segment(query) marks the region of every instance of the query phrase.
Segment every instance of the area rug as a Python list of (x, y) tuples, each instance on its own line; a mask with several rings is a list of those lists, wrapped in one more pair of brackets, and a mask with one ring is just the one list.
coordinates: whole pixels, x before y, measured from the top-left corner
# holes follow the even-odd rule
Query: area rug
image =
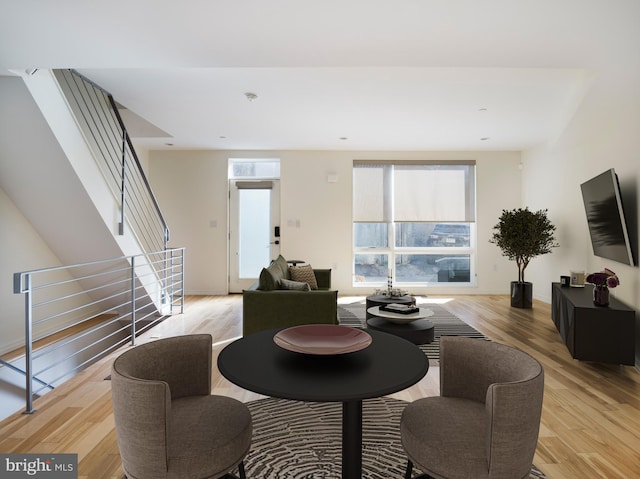
[[(264, 479), (333, 479), (341, 477), (341, 444), (342, 406), (338, 403), (317, 403), (268, 398), (247, 403), (253, 418), (253, 436), (251, 449), (245, 460), (246, 476)], [(379, 398), (363, 401), (363, 479), (387, 479), (404, 477), (407, 458), (402, 448), (400, 438), (400, 417), (407, 402), (390, 398)], [(545, 479), (544, 474), (533, 466), (530, 478)], [(416, 468), (414, 476), (420, 472)]]
[[(420, 349), (428, 356), (431, 365), (435, 366), (439, 364), (439, 340), (441, 336), (450, 335), (487, 339), (484, 335), (439, 305), (430, 303), (420, 305), (423, 307), (434, 311), (434, 315), (427, 318), (434, 323), (434, 340), (431, 344), (419, 345)], [(366, 327), (366, 310), (365, 301), (355, 303), (338, 305), (338, 315), (340, 324), (348, 326), (362, 328)]]

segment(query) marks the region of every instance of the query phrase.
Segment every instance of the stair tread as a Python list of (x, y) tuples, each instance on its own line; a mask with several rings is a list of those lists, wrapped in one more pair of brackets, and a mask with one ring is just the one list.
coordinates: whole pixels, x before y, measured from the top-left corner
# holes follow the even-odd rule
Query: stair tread
[[(101, 324), (111, 320), (119, 316), (116, 312), (111, 314), (103, 314), (66, 328), (58, 332), (34, 342), (33, 347), (34, 350), (40, 349), (93, 328)], [(7, 362), (11, 362), (25, 356), (25, 349), (23, 345), (22, 347), (16, 349), (0, 355), (0, 360)]]

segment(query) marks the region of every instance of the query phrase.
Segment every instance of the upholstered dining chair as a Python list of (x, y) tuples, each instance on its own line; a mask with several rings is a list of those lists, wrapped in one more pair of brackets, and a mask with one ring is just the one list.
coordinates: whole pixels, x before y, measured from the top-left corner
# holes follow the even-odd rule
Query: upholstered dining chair
[(544, 383), (544, 371), (540, 363), (529, 355), (512, 347), (480, 339), (449, 336), (442, 336), (440, 342), (440, 396), (424, 398), (414, 401), (405, 408), (401, 420), (401, 439), (408, 458), (406, 479), (411, 477), (414, 464), (426, 474), (418, 477), (441, 479), (513, 479), (528, 478), (537, 444), (542, 406)]
[(238, 477), (230, 473), (238, 467), (240, 478), (245, 478), (243, 460), (249, 450), (252, 436), (252, 419), (249, 410), (243, 403), (228, 397), (211, 395), (212, 359), (212, 337), (206, 334), (171, 337), (154, 341), (132, 348), (116, 358), (112, 366), (112, 399), (117, 441), (126, 477), (130, 479), (169, 479)]

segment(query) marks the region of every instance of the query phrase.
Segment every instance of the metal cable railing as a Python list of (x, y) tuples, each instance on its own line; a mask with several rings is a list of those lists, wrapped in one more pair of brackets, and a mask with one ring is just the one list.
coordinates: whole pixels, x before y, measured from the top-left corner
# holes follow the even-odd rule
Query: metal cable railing
[[(184, 248), (169, 248), (146, 254), (24, 272), (14, 273), (14, 293), (25, 295), (25, 354), (10, 361), (1, 361), (11, 369), (25, 374), (26, 413), (33, 413), (33, 399), (45, 389), (50, 389), (67, 377), (129, 341), (134, 345), (136, 336), (161, 321), (179, 306), (181, 314), (184, 309)], [(151, 277), (158, 285), (156, 291), (150, 289), (144, 277)], [(162, 304), (160, 312), (157, 304)]]
[(135, 235), (143, 251), (157, 251), (165, 248), (169, 240), (169, 230), (136, 153), (113, 96), (102, 88), (80, 74), (72, 70), (54, 70), (55, 77), (70, 105), (108, 185), (120, 208), (119, 235), (124, 234), (127, 227)]
[(137, 242), (141, 254), (105, 260), (18, 273), (14, 273), (14, 292), (25, 296), (25, 352), (0, 358), (0, 365), (25, 375), (26, 413), (33, 413), (33, 399), (45, 389), (51, 389), (68, 377), (130, 340), (134, 345), (136, 336), (173, 312), (176, 305), (184, 309), (184, 248), (168, 248), (169, 230), (154, 196), (112, 95), (73, 70), (53, 70), (55, 78), (73, 113), (95, 161), (119, 209), (119, 228), (114, 234), (134, 236)]

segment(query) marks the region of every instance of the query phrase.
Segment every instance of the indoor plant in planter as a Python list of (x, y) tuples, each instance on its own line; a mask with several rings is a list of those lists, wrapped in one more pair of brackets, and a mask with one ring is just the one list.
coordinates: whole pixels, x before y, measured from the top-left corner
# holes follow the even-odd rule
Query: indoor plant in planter
[(510, 259), (516, 261), (518, 269), (518, 281), (511, 282), (511, 306), (522, 308), (532, 308), (532, 283), (525, 282), (524, 272), (530, 261), (537, 256), (550, 253), (552, 248), (558, 246), (554, 237), (555, 227), (548, 218), (546, 209), (533, 212), (526, 208), (518, 208), (511, 210), (503, 210), (498, 224), (493, 227), (495, 231), (490, 242), (494, 243), (502, 250), (502, 254)]

